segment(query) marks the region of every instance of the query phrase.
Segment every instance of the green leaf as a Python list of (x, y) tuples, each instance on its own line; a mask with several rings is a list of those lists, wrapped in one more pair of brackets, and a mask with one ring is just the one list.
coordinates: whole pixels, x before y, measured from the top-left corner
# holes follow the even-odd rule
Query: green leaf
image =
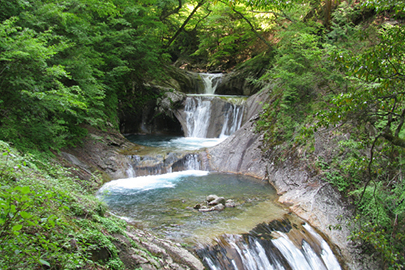
[(49, 267), (50, 267), (50, 263), (42, 259), (39, 260), (40, 263)]
[(26, 186), (24, 186), (24, 188), (23, 186), (21, 190), (22, 194), (26, 194), (30, 193), (30, 187)]
[(31, 214), (24, 211), (21, 211), (20, 214), (20, 216), (24, 218), (24, 219), (28, 219), (32, 217), (32, 215)]
[(12, 227), (12, 229), (13, 231), (17, 231), (21, 230), (23, 226), (19, 224), (15, 225)]

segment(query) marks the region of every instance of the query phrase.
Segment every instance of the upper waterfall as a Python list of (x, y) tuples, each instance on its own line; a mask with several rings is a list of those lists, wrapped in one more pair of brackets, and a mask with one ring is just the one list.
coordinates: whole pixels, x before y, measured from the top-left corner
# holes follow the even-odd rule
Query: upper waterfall
[(202, 79), (204, 86), (204, 94), (215, 94), (215, 91), (219, 84), (220, 84), (223, 74), (221, 73), (200, 73), (200, 78)]
[(222, 75), (221, 73), (209, 74), (211, 73), (202, 73), (199, 75), (204, 85), (204, 94), (198, 95), (193, 94), (188, 96), (185, 103), (184, 111), (185, 117), (177, 117), (185, 120), (182, 123), (183, 128), (187, 137), (206, 138), (224, 138), (230, 135), (241, 127), (244, 111), (244, 106), (243, 104), (246, 99), (245, 97), (223, 96), (219, 96), (215, 95), (215, 91), (221, 81)]

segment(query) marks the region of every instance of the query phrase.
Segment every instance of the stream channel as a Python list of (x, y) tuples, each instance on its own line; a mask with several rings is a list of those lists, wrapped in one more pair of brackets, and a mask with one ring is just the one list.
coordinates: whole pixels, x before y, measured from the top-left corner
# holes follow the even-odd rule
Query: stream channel
[[(201, 74), (205, 87), (205, 93), (198, 95), (189, 95), (186, 100), (183, 113), (186, 124), (183, 126), (185, 137), (177, 137), (153, 135), (127, 135), (129, 140), (141, 146), (144, 155), (135, 155), (131, 157), (135, 164), (156, 163), (156, 156), (168, 161), (170, 156), (183, 157), (181, 161), (162, 165), (156, 169), (141, 169), (137, 170), (137, 166), (131, 166), (127, 172), (128, 178), (114, 180), (105, 184), (98, 192), (99, 198), (106, 202), (112, 213), (133, 223), (139, 223), (172, 240), (192, 246), (208, 269), (342, 269), (331, 248), (320, 234), (308, 224), (288, 212), (286, 208), (278, 204), (276, 191), (269, 183), (247, 176), (221, 173), (209, 171), (198, 153), (199, 150), (219, 144), (239, 128), (242, 124), (245, 97), (218, 97), (231, 101), (220, 110), (223, 117), (214, 116), (212, 112), (215, 97), (215, 89), (221, 78), (221, 74)], [(207, 195), (215, 194), (231, 201), (223, 211), (203, 211), (194, 208), (205, 208)], [(151, 153), (152, 158), (144, 153)]]

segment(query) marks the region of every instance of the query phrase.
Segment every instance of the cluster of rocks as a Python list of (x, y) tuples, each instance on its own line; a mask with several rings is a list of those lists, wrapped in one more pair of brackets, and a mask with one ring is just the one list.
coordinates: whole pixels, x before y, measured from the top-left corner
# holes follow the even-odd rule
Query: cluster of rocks
[(193, 208), (201, 212), (221, 211), (225, 209), (226, 207), (231, 208), (236, 207), (236, 203), (231, 199), (226, 200), (224, 197), (220, 197), (216, 195), (209, 195), (204, 203), (196, 204)]

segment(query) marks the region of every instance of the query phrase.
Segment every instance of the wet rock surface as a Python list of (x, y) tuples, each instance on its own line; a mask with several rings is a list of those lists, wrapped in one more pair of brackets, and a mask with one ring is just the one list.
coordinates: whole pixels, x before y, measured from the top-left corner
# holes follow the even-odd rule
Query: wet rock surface
[(205, 202), (198, 204), (192, 208), (201, 212), (223, 211), (226, 208), (232, 208), (236, 207), (236, 203), (231, 199), (226, 200), (224, 197), (220, 197), (216, 195), (212, 194), (214, 195), (208, 195)]
[[(148, 269), (171, 269), (176, 270), (180, 269), (189, 270), (202, 270), (204, 267), (200, 260), (192, 253), (180, 245), (168, 240), (159, 238), (148, 232), (128, 226), (127, 230), (125, 233), (127, 237), (120, 235), (114, 235), (115, 239), (115, 244), (120, 251), (119, 256), (127, 269), (133, 269), (137, 268)], [(135, 250), (132, 246), (128, 239), (134, 242), (137, 247)]]
[(65, 163), (67, 167), (72, 167), (78, 169), (75, 173), (75, 171), (71, 172), (78, 175), (81, 179), (92, 180), (93, 174), (97, 173), (101, 173), (105, 181), (119, 178), (126, 177), (126, 170), (128, 167), (128, 158), (124, 155), (120, 154), (120, 151), (124, 148), (130, 147), (133, 144), (127, 140), (124, 136), (115, 131), (100, 131), (88, 126), (88, 134), (84, 139), (82, 145), (72, 148), (62, 150), (60, 157), (62, 164)]

